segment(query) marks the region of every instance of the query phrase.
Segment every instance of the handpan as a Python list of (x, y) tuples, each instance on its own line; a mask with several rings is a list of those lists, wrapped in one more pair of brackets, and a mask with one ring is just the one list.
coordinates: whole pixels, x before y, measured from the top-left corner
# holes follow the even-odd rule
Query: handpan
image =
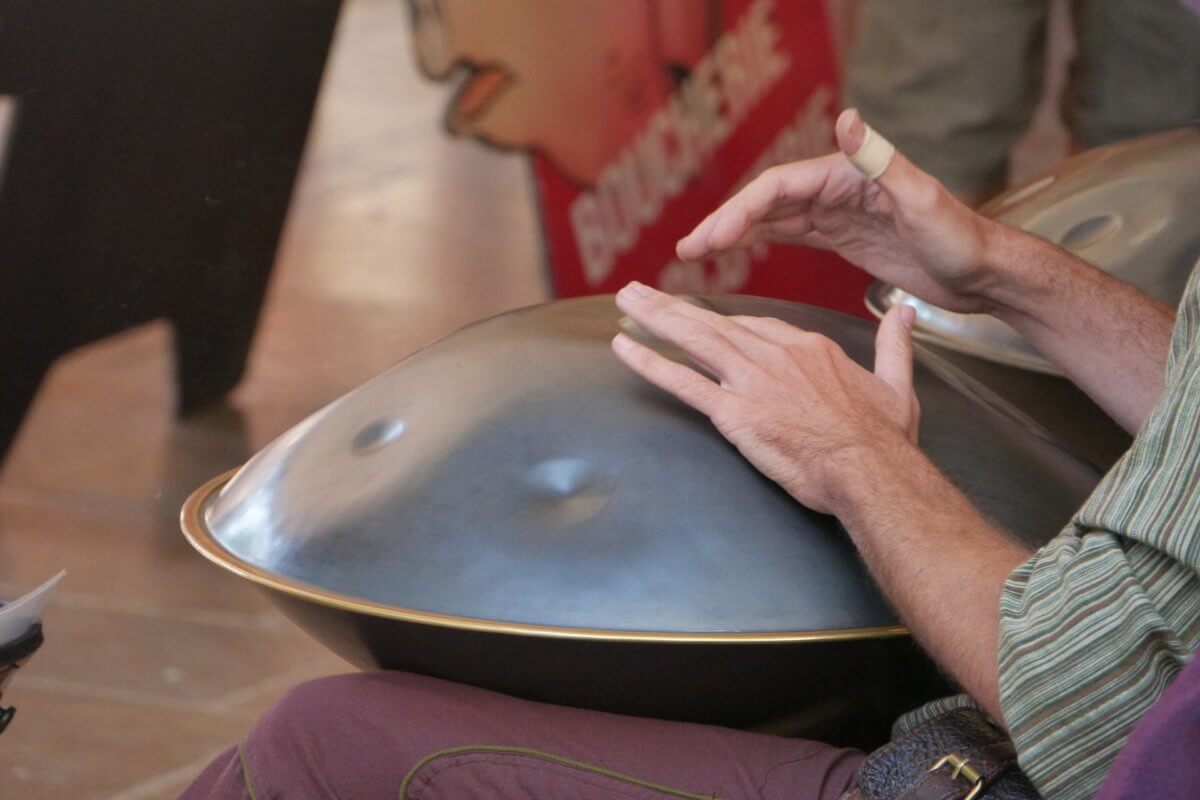
[[(1177, 305), (1200, 251), (1200, 127), (1191, 127), (1086, 151), (1004, 193), (980, 209), (983, 214), (1048, 239), (1167, 304)], [(915, 335), (937, 345), (1002, 364), (1055, 375), (1060, 371), (1010, 327), (990, 316), (953, 313), (922, 301), (895, 287), (876, 282), (868, 291), (867, 306), (879, 316), (895, 303), (907, 303), (917, 308)]]
[[(744, 460), (702, 416), (632, 374), (613, 357), (608, 344), (623, 322), (610, 296), (552, 302), (488, 319), (450, 335), (319, 411), (271, 444), (238, 471), (201, 486), (183, 509), (183, 531), (204, 556), (265, 588), (296, 623), (357, 666), (409, 670), (549, 702), (662, 717), (745, 724), (800, 711), (803, 731), (865, 744), (879, 737), (896, 711), (945, 687), (908, 638), (835, 519), (804, 508)], [(1030, 547), (1055, 536), (1096, 482), (1096, 472), (990, 393), (934, 355), (918, 351), (914, 379), (923, 411), (921, 447), (988, 515)], [(788, 302), (741, 296), (693, 299), (721, 313), (776, 317), (835, 339), (857, 363), (872, 363), (874, 326), (844, 315)]]

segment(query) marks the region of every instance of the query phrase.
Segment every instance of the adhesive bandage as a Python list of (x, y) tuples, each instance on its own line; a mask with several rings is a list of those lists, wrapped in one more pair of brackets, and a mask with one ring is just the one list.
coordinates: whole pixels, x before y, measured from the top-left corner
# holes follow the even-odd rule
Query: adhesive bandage
[(876, 179), (884, 173), (894, 160), (896, 149), (888, 140), (864, 123), (865, 133), (863, 143), (857, 152), (848, 156), (851, 163), (868, 178), (872, 180)]

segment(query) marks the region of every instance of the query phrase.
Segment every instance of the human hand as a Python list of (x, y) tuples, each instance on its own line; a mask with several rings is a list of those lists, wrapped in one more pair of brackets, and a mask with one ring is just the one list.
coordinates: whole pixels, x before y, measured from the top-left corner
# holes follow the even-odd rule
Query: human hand
[(883, 319), (877, 335), (875, 373), (863, 369), (828, 338), (767, 317), (724, 317), (635, 282), (617, 294), (617, 305), (628, 317), (658, 338), (676, 346), (717, 379), (718, 383), (621, 333), (612, 341), (615, 354), (637, 374), (709, 417), (717, 428), (752, 464), (806, 506), (822, 513), (838, 514), (847, 480), (861, 480), (859, 469), (865, 458), (915, 444), (920, 411), (912, 383), (911, 307), (894, 307)]
[(999, 233), (999, 225), (967, 208), (934, 178), (918, 169), (900, 153), (876, 180), (867, 179), (847, 158), (862, 148), (867, 129), (857, 111), (849, 108), (840, 115), (835, 129), (841, 153), (769, 168), (713, 212), (676, 245), (682, 260), (696, 260), (766, 240), (832, 249), (875, 276), (937, 305), (959, 312), (985, 311), (990, 239)]

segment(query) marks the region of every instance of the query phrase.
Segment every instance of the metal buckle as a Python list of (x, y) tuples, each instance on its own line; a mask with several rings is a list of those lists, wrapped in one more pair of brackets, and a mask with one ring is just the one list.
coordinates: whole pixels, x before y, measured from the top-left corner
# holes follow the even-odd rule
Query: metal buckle
[(928, 771), (935, 772), (944, 766), (948, 765), (952, 767), (951, 776), (953, 780), (961, 779), (972, 786), (962, 800), (975, 800), (983, 790), (983, 777), (979, 770), (970, 765), (969, 760), (957, 755), (950, 754), (938, 759)]

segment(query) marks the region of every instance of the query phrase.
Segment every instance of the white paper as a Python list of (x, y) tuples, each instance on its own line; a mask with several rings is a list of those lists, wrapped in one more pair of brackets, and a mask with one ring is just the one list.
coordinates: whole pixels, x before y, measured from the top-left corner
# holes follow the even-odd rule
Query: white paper
[(63, 570), (38, 587), (18, 599), (0, 607), (0, 647), (21, 637), (35, 624), (41, 621), (43, 612), (50, 595), (67, 571)]

